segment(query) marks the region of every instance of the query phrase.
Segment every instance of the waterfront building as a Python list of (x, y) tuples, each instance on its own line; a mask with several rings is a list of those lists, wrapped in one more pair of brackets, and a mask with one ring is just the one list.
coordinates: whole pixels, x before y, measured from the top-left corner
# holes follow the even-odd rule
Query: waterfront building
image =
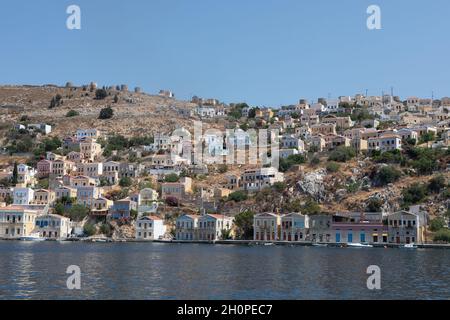
[(197, 231), (198, 239), (196, 240), (206, 240), (211, 241), (220, 240), (224, 240), (224, 232), (229, 232), (232, 228), (234, 218), (223, 215), (217, 214), (207, 214), (201, 216), (198, 220), (198, 233)]
[(157, 240), (163, 238), (166, 232), (166, 227), (164, 224), (162, 219), (156, 216), (145, 216), (136, 220), (135, 227), (136, 225), (136, 239), (141, 240)]
[(175, 232), (177, 241), (178, 240), (193, 240), (197, 239), (197, 231), (198, 223), (200, 216), (196, 215), (185, 214), (177, 218), (176, 223), (176, 230)]
[(309, 235), (308, 240), (321, 243), (334, 241), (331, 237), (331, 228), (333, 217), (332, 215), (320, 214), (318, 215), (313, 215), (309, 216)]
[(388, 243), (388, 229), (386, 225), (384, 225), (382, 221), (370, 221), (348, 222), (337, 222), (333, 221), (331, 228), (331, 238), (333, 242), (340, 243), (359, 243), (382, 244)]
[(27, 209), (21, 206), (11, 206), (7, 207), (0, 207), (0, 238), (12, 239), (16, 239), (21, 237), (30, 236), (34, 228), (35, 220), (39, 213), (37, 210), (33, 210)]
[(389, 242), (399, 244), (420, 243), (424, 243), (425, 234), (426, 218), (425, 213), (416, 213), (404, 211), (400, 211), (388, 215), (388, 222)]
[(254, 215), (254, 224), (253, 222), (254, 230), (254, 240), (269, 241), (276, 241), (280, 240), (279, 234), (280, 232), (280, 227), (281, 219), (280, 215), (273, 213), (263, 213)]
[(35, 227), (33, 232), (38, 233), (40, 237), (50, 239), (63, 239), (69, 237), (72, 231), (70, 219), (59, 215), (53, 214), (47, 214), (36, 217), (35, 221)]
[(281, 217), (281, 235), (280, 240), (287, 241), (305, 241), (307, 237), (308, 233), (309, 225), (309, 217), (300, 213), (290, 213)]

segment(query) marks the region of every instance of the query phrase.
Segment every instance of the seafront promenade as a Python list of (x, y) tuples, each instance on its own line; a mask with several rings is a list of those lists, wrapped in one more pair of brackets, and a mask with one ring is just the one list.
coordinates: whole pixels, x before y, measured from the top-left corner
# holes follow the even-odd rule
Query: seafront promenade
[[(357, 246), (358, 244), (341, 243), (331, 242), (323, 243), (308, 241), (271, 241), (249, 240), (218, 240), (214, 241), (202, 240), (148, 240), (126, 239), (115, 239), (99, 237), (92, 237), (88, 238), (71, 238), (56, 240), (46, 240), (44, 241), (63, 242), (77, 242), (100, 243), (149, 243), (172, 244), (192, 244), (215, 245), (230, 245), (253, 246), (289, 246), (293, 247), (297, 246), (302, 247), (324, 247), (347, 248), (407, 248), (404, 244), (388, 243)], [(423, 244), (414, 244), (414, 247), (407, 249), (450, 249), (450, 244), (428, 243)], [(24, 241), (19, 239), (12, 239), (0, 238), (0, 241)]]

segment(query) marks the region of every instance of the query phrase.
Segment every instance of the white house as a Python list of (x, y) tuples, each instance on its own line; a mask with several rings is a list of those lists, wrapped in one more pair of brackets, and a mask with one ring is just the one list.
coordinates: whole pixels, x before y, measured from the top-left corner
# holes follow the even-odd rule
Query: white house
[(36, 219), (34, 232), (39, 233), (40, 237), (50, 239), (56, 239), (67, 238), (71, 233), (72, 229), (70, 219), (59, 215), (53, 214), (42, 215), (37, 217)]
[(78, 141), (84, 138), (90, 138), (95, 140), (96, 139), (100, 137), (100, 131), (94, 128), (92, 129), (78, 129), (76, 132), (76, 137)]
[(21, 187), (15, 187), (13, 190), (13, 204), (16, 205), (28, 205), (32, 203), (34, 199), (34, 193), (33, 189), (29, 188)]
[(400, 136), (395, 134), (385, 134), (378, 137), (370, 138), (368, 140), (368, 149), (369, 151), (376, 150), (383, 151), (381, 152), (396, 150), (400, 150), (402, 145), (402, 140)]
[(309, 217), (300, 213), (291, 213), (281, 217), (281, 229), (280, 240), (287, 241), (305, 241), (308, 233), (309, 225)]
[(166, 227), (163, 223), (163, 219), (155, 216), (144, 216), (136, 221), (136, 239), (141, 240), (156, 240), (160, 239), (165, 235), (166, 231)]
[(198, 220), (198, 230), (197, 234), (198, 236), (197, 240), (207, 240), (211, 241), (220, 240), (223, 238), (223, 231), (230, 231), (232, 227), (234, 218), (222, 215), (216, 214), (208, 214), (201, 216)]

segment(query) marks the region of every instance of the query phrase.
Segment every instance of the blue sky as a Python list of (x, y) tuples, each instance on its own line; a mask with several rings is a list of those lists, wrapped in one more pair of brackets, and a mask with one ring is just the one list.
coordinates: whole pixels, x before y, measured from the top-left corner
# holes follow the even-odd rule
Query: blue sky
[[(99, 85), (127, 84), (131, 87), (139, 86), (152, 94), (160, 89), (172, 89), (179, 98), (188, 99), (194, 94), (204, 97), (214, 97), (226, 102), (245, 101), (253, 105), (276, 106), (295, 103), (301, 98), (334, 97), (359, 93), (379, 94), (394, 87), (394, 93), (403, 97), (414, 95), (429, 97), (432, 91), (439, 97), (450, 95), (450, 0), (419, 1), (413, 0), (340, 0), (131, 0), (125, 1), (107, 0), (51, 0), (29, 1), (2, 1), (0, 9), (0, 84), (63, 84), (69, 80), (79, 85), (95, 80)], [(82, 15), (82, 30), (71, 30), (66, 29), (66, 8), (72, 4), (80, 5)], [(382, 30), (368, 30), (366, 26), (367, 7), (374, 3), (381, 7)]]

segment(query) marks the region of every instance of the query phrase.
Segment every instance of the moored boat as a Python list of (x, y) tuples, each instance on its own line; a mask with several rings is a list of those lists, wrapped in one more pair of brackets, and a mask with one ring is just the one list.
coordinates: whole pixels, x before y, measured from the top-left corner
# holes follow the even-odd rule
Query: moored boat
[(347, 246), (350, 247), (364, 248), (365, 247), (370, 248), (368, 247), (373, 247), (373, 245), (360, 243), (347, 243)]
[(28, 236), (26, 236), (20, 237), (20, 240), (25, 241), (45, 241), (46, 239), (42, 237), (40, 237), (39, 233), (33, 233)]

